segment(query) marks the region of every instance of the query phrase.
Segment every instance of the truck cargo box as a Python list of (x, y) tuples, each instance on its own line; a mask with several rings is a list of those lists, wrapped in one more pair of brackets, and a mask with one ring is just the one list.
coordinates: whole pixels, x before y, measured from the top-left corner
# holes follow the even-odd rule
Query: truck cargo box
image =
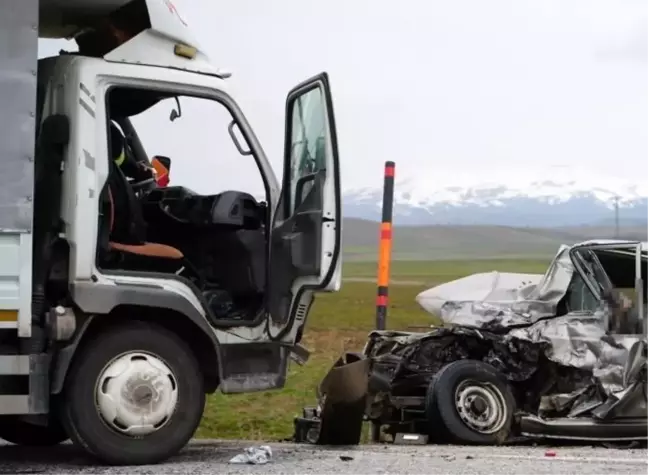
[(0, 146), (0, 328), (18, 328), (20, 336), (30, 336), (30, 323), (32, 236), (34, 166), (37, 78), (38, 32), (38, 0), (0, 0), (0, 65), (0, 129), (2, 133)]

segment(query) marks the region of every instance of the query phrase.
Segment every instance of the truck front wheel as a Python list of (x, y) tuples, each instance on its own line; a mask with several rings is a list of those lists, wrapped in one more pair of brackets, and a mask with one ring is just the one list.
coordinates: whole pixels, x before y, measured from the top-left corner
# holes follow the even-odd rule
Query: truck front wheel
[(76, 356), (65, 383), (65, 394), (62, 418), (71, 439), (92, 455), (111, 465), (138, 465), (159, 463), (180, 451), (192, 437), (200, 422), (205, 404), (204, 380), (199, 365), (191, 350), (183, 340), (160, 326), (143, 322), (130, 323), (100, 332), (87, 342)]

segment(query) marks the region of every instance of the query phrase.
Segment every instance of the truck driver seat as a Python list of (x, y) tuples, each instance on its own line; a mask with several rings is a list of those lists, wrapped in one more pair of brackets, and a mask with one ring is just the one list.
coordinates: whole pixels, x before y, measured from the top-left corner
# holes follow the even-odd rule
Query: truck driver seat
[(205, 286), (203, 276), (184, 255), (182, 251), (170, 245), (146, 241), (146, 225), (143, 215), (141, 205), (131, 185), (117, 163), (123, 151), (127, 155), (126, 160), (130, 158), (126, 140), (119, 129), (113, 126), (110, 149), (112, 157), (109, 163), (109, 174), (102, 196), (102, 212), (103, 217), (100, 221), (100, 232), (99, 261), (104, 267), (153, 272), (171, 273), (186, 278), (201, 290)]
[(114, 158), (110, 161), (108, 179), (106, 185), (108, 223), (104, 233), (104, 247), (109, 251), (115, 251), (145, 258), (159, 258), (177, 261), (177, 270), (182, 268), (183, 253), (174, 247), (159, 243), (150, 243), (145, 240), (145, 224), (140, 205), (134, 192), (126, 177), (118, 165), (119, 160), (123, 161), (127, 148), (126, 140), (118, 129), (113, 125), (111, 129), (111, 154)]

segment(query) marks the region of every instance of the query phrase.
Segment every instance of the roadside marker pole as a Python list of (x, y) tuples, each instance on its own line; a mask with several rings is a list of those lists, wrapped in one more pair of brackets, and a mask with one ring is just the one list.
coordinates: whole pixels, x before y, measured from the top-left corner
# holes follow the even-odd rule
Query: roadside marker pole
[(380, 228), (380, 237), (378, 263), (377, 282), (376, 319), (376, 330), (385, 330), (386, 326), (388, 299), (388, 292), (392, 242), (392, 225), (395, 163), (391, 161), (387, 161), (385, 164), (382, 211), (382, 220)]

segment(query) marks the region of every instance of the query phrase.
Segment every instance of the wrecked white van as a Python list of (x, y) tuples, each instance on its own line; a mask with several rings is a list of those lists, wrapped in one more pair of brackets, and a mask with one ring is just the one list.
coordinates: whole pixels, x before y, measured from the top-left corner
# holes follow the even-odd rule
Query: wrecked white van
[(432, 441), (465, 444), (504, 444), (520, 438), (550, 438), (608, 442), (647, 439), (646, 358), (647, 353), (645, 304), (648, 244), (628, 241), (591, 241), (572, 246), (562, 246), (544, 275), (500, 273), (476, 274), (426, 290), (416, 297), (422, 308), (440, 317), (444, 324), (425, 333), (373, 331), (362, 354), (347, 354), (339, 360), (321, 385), (319, 407), (305, 410), (304, 418), (297, 418), (295, 438), (322, 444), (358, 444), (363, 420), (371, 421), (375, 442), (385, 435), (395, 438), (400, 433), (418, 433)]

